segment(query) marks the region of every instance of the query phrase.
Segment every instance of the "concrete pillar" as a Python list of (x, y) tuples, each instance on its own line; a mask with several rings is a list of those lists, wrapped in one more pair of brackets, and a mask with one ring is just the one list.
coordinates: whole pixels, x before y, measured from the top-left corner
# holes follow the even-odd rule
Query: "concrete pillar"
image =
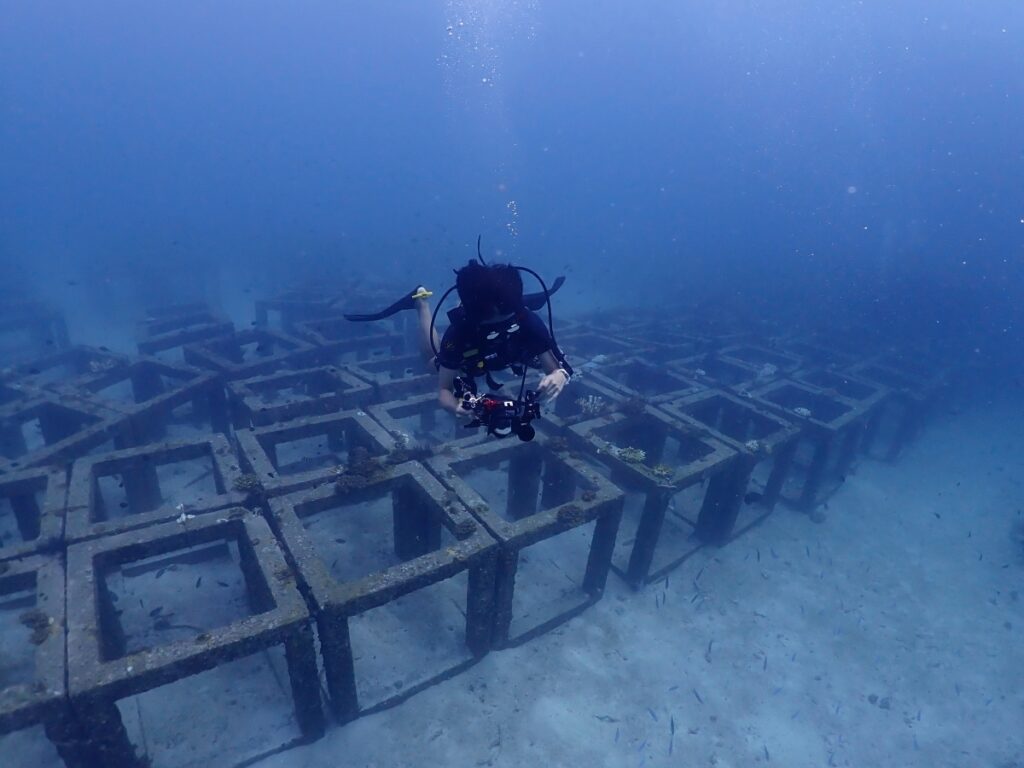
[(129, 507), (129, 513), (134, 514), (156, 510), (163, 502), (155, 465), (148, 457), (143, 457), (143, 461), (137, 466), (123, 473), (124, 486)]
[(72, 703), (84, 731), (88, 734), (90, 750), (95, 760), (93, 765), (105, 768), (145, 768), (148, 764), (148, 760), (139, 758), (124, 726), (119, 710), (114, 702), (98, 699), (78, 700)]
[(497, 558), (495, 554), (491, 553), (481, 559), (469, 568), (466, 622), (466, 645), (476, 658), (482, 657), (491, 648), (494, 617), (495, 589)]
[(622, 500), (617, 501), (617, 509), (613, 512), (604, 515), (596, 520), (594, 532), (583, 582), (583, 590), (593, 598), (598, 598), (604, 591), (611, 564), (615, 542), (622, 515)]
[(776, 448), (773, 454), (772, 468), (763, 495), (762, 503), (768, 510), (772, 510), (778, 501), (783, 486), (792, 466), (797, 447), (798, 440), (794, 439)]
[(724, 544), (731, 534), (735, 524), (756, 458), (745, 454), (739, 454), (728, 468), (714, 475), (709, 482), (698, 518), (695, 534), (701, 541), (719, 545)]
[(509, 463), (507, 501), (507, 517), (511, 520), (518, 520), (536, 513), (543, 461), (540, 451), (534, 449), (534, 445), (514, 451)]
[(815, 439), (815, 445), (813, 457), (807, 470), (803, 488), (799, 502), (799, 508), (809, 512), (816, 506), (818, 493), (823, 479), (824, 471), (827, 465), (832, 440), (830, 436), (822, 435)]
[(643, 585), (649, 572), (668, 505), (674, 491), (669, 488), (656, 487), (647, 492), (641, 518), (635, 536), (626, 575), (626, 581), (636, 589)]
[(16, 494), (9, 497), (10, 504), (16, 520), (22, 540), (26, 542), (32, 541), (40, 536), (41, 511), (33, 493)]
[(413, 487), (402, 484), (392, 490), (393, 526), (393, 536), (396, 557), (404, 561), (408, 561), (440, 547), (441, 525), (439, 515), (433, 513), (419, 493)]
[(502, 546), (499, 550), (496, 561), (494, 615), (494, 627), (492, 644), (494, 648), (503, 648), (508, 644), (513, 610), (513, 596), (518, 565), (519, 551), (510, 547)]
[(542, 477), (541, 504), (541, 509), (549, 509), (571, 501), (575, 493), (574, 475), (570, 468), (551, 454), (547, 454)]
[(323, 611), (317, 620), (317, 624), (327, 688), (332, 711), (339, 722), (344, 723), (354, 719), (358, 714), (358, 700), (355, 677), (354, 662), (347, 619), (345, 615), (331, 611)]
[(284, 644), (294, 708), (297, 722), (304, 737), (310, 740), (317, 739), (325, 733), (326, 724), (321, 704), (319, 677), (312, 628), (308, 623), (304, 623), (290, 633), (286, 638)]

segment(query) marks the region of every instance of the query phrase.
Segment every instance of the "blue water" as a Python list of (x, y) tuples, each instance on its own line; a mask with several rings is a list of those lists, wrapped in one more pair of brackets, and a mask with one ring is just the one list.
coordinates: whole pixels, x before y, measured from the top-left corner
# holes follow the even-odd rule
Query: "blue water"
[(0, 167), (0, 255), (7, 291), (26, 285), (87, 316), (146, 290), (177, 294), (275, 286), (282, 277), (342, 280), (354, 271), (443, 282), (483, 233), (487, 252), (572, 276), (565, 303), (597, 308), (646, 300), (738, 301), (769, 306), (793, 299), (843, 303), (882, 323), (895, 317), (923, 327), (936, 320), (976, 333), (1016, 335), (1024, 209), (1021, 6), (1014, 2), (784, 3), (445, 2), (352, 4), (314, 1), (294, 7), (271, 3), (5, 2), (0, 5)]
[[(897, 633), (927, 626), (927, 651), (964, 657), (941, 638), (960, 613), (915, 588), (941, 578), (965, 608), (956, 643), (988, 643), (970, 703), (960, 698), (972, 665), (935, 667), (899, 643), (884, 647), (922, 679), (905, 680), (876, 658), (849, 665), (853, 678), (885, 667), (893, 678), (828, 698), (836, 722), (807, 710), (813, 680), (845, 668), (842, 654), (792, 666), (804, 675), (771, 682), (788, 709), (777, 723), (769, 699), (743, 748), (743, 723), (712, 726), (701, 720), (717, 683), (702, 655), (751, 629), (733, 614), (716, 625), (679, 585), (677, 620), (701, 636), (685, 653), (656, 596), (637, 596), (619, 581), (579, 636), (549, 636), (512, 654), (493, 654), (455, 689), (337, 730), (308, 751), (285, 752), (266, 766), (333, 766), (335, 743), (377, 765), (394, 737), (394, 753), (458, 765), (582, 764), (634, 765), (647, 747), (648, 716), (684, 756), (684, 735), (704, 760), (717, 751), (740, 764), (832, 765), (883, 764), (886, 745), (907, 734), (879, 728), (863, 698), (897, 690), (892, 717), (910, 723), (940, 695), (924, 677), (961, 674), (943, 702), (959, 725), (924, 744), (920, 765), (1024, 765), (1024, 747), (1001, 723), (1019, 722), (1020, 698), (986, 688), (1018, 678), (1020, 607), (1012, 573), (1020, 580), (1022, 493), (1015, 429), (1024, 399), (1024, 8), (1019, 0), (674, 1), (670, 0), (439, 0), (309, 1), (0, 0), (0, 323), (21, 300), (39, 301), (66, 319), (71, 342), (135, 354), (137, 323), (150, 307), (200, 300), (241, 331), (255, 324), (255, 301), (310, 285), (354, 301), (426, 285), (439, 295), (478, 248), (488, 261), (508, 261), (568, 279), (553, 303), (556, 323), (584, 317), (600, 342), (611, 321), (643, 317), (654, 336), (684, 317), (678, 331), (711, 339), (736, 331), (764, 343), (800, 339), (925, 366), (916, 373), (943, 377), (929, 429), (907, 466), (870, 464), (831, 517), (870, 521), (820, 535), (813, 571), (795, 576), (781, 566), (812, 559), (812, 536), (789, 517), (756, 545), (759, 574), (748, 571), (755, 545), (698, 561), (674, 586), (721, 567), (731, 600), (775, 600), (767, 570), (790, 587), (786, 631), (809, 657), (830, 633), (831, 609), (817, 605), (820, 627), (796, 621), (796, 606), (826, 578), (837, 596), (859, 577), (823, 564), (850, 542), (848, 563), (883, 571), (852, 645), (867, 657), (893, 603), (879, 594), (900, 591)], [(62, 390), (40, 377), (25, 391), (8, 365), (31, 358), (0, 341), (0, 417), (32, 397), (73, 399), (79, 377)], [(768, 671), (768, 651), (733, 646), (722, 720), (749, 694), (741, 678)], [(292, 726), (280, 658), (246, 661), (279, 685), (284, 709), (262, 711), (267, 732)], [(619, 720), (603, 720), (600, 745), (590, 728), (635, 679), (635, 712), (618, 757)], [(210, 719), (201, 742), (213, 755), (244, 755), (249, 737)], [(581, 647), (606, 658), (623, 648), (637, 666), (607, 683)], [(195, 712), (188, 692), (149, 705), (177, 726)], [(513, 683), (519, 664), (551, 686), (536, 704)], [(56, 758), (42, 737), (9, 753), (31, 765)], [(654, 689), (667, 696), (663, 664), (682, 688), (656, 714), (645, 704)], [(208, 674), (230, 699), (237, 674), (259, 691), (255, 676), (219, 668)], [(441, 739), (433, 730), (466, 716), (477, 730), (469, 748), (455, 727)], [(21, 454), (46, 446), (42, 433), (11, 431)], [(21, 602), (11, 601), (4, 636), (22, 633)], [(511, 693), (481, 715), (485, 684)], [(821, 730), (826, 747), (810, 755), (799, 736)], [(961, 736), (974, 757), (959, 759), (943, 739)], [(911, 576), (899, 567), (903, 536), (912, 542)], [(905, 761), (920, 751), (916, 731), (898, 746)], [(764, 645), (784, 636), (781, 621), (762, 630)], [(167, 738), (172, 765), (187, 734)], [(978, 720), (1004, 739), (971, 736)], [(5, 505), (4, 541), (19, 532)], [(888, 546), (880, 556), (869, 540), (875, 530)], [(851, 726), (838, 713), (863, 705)], [(957, 520), (954, 534), (931, 520)], [(412, 740), (393, 735), (411, 721)], [(238, 739), (218, 752), (216, 736)], [(771, 664), (790, 656), (781, 642)], [(648, 764), (676, 765), (662, 753)]]

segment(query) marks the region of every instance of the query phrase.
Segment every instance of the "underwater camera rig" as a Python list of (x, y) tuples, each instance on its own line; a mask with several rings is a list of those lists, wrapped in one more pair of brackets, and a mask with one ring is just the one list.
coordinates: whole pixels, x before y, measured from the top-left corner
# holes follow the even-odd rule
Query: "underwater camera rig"
[(535, 391), (529, 389), (521, 398), (514, 400), (489, 394), (477, 395), (469, 391), (462, 393), (460, 408), (472, 412), (474, 419), (465, 428), (485, 427), (487, 433), (499, 438), (504, 438), (514, 434), (523, 442), (531, 441), (535, 436), (535, 429), (531, 424), (532, 420), (540, 417), (540, 405)]

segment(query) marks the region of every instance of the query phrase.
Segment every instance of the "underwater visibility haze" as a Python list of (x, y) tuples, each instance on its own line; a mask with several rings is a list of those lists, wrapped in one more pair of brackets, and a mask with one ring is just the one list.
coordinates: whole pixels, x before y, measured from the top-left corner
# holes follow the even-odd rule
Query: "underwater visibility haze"
[(0, 1), (0, 765), (81, 768), (409, 766), (1024, 766), (1024, 605), (1019, 596), (1024, 574), (1024, 5), (1014, 2), (508, 0), (165, 2)]

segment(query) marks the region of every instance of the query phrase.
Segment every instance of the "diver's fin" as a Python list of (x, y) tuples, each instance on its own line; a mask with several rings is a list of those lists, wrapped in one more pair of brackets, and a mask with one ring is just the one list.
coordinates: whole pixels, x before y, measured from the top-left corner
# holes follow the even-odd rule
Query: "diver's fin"
[(538, 311), (543, 308), (548, 297), (554, 295), (561, 287), (565, 281), (565, 276), (558, 276), (548, 290), (546, 295), (543, 291), (529, 294), (524, 294), (523, 301), (525, 307), (533, 311)]
[(345, 314), (343, 315), (347, 320), (357, 322), (375, 321), (389, 317), (401, 311), (415, 308), (415, 300), (422, 298), (427, 298), (433, 295), (432, 292), (427, 290), (421, 286), (417, 286), (415, 290), (407, 294), (393, 304), (381, 311), (376, 313), (364, 314)]

